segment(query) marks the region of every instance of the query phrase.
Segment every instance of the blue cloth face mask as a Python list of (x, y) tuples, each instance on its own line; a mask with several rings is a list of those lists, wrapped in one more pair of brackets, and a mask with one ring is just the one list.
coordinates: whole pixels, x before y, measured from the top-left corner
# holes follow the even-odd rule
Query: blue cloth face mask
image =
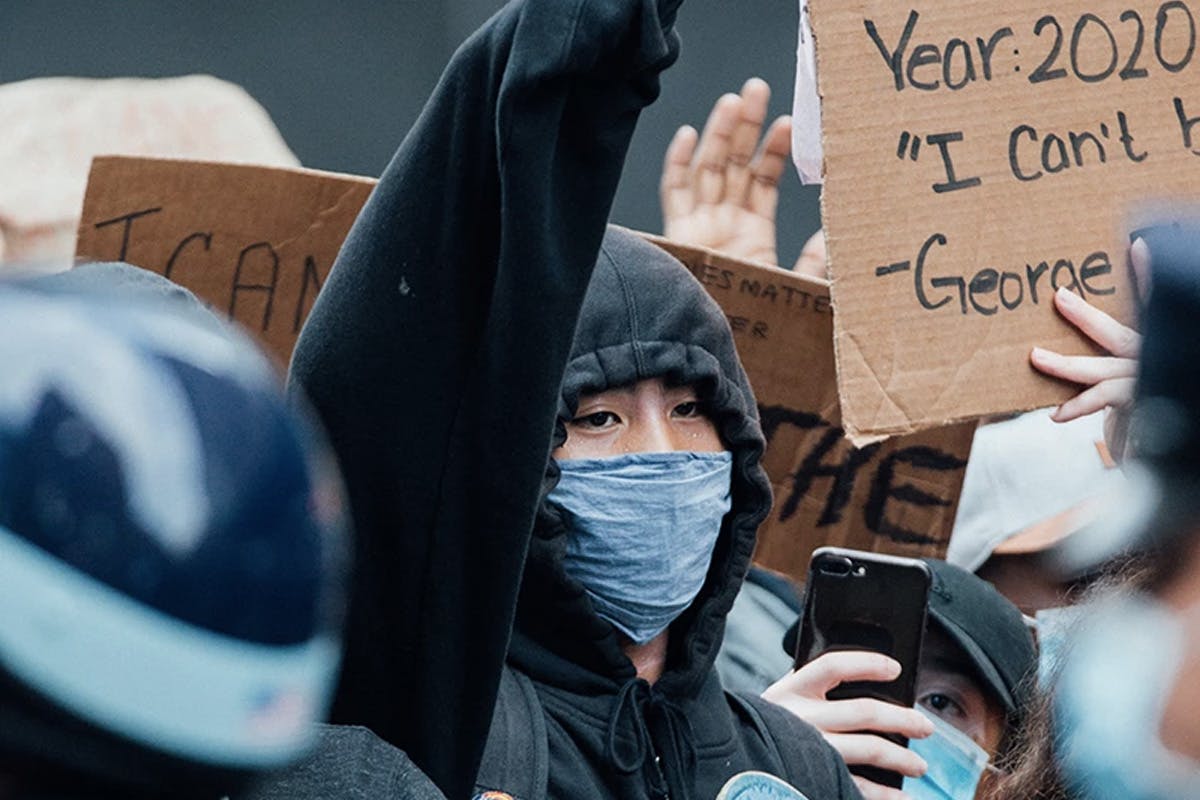
[(989, 755), (968, 736), (941, 718), (918, 708), (934, 725), (934, 733), (927, 738), (909, 740), (909, 749), (923, 758), (928, 764), (928, 771), (920, 778), (904, 777), (901, 790), (916, 800), (970, 800), (974, 798), (979, 781), (989, 761)]
[(1165, 706), (1180, 669), (1186, 644), (1183, 623), (1168, 609), (1147, 596), (1135, 595), (1104, 600), (1089, 608), (1089, 617), (1068, 646), (1055, 694), (1055, 721), (1061, 737), (1061, 758), (1066, 776), (1080, 791), (1080, 796), (1093, 800), (1174, 800), (1196, 796), (1200, 782), (1200, 765), (1166, 748), (1158, 737)]
[(561, 478), (546, 500), (563, 510), (568, 533), (564, 570), (583, 585), (599, 614), (637, 644), (648, 642), (668, 627), (692, 602), (703, 586), (724, 515), (731, 507), (732, 453), (665, 452), (628, 454), (611, 458), (560, 461)]

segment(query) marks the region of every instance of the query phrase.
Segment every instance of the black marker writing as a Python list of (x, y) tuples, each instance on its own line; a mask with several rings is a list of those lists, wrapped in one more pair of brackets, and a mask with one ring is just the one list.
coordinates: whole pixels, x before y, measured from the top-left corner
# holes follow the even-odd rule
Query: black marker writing
[[(302, 285), (299, 299), (296, 306), (293, 324), (293, 332), (298, 333), (311, 307), (322, 287), (322, 281), (314, 258), (310, 255), (305, 257)], [(314, 288), (312, 301), (306, 303), (310, 287)]]
[(1173, 105), (1180, 127), (1184, 147), (1195, 155), (1200, 155), (1200, 150), (1193, 148), (1193, 131), (1195, 127), (1200, 121), (1200, 117), (1188, 117), (1185, 111), (1183, 102), (1181, 98), (1175, 97), (1173, 100)]
[(946, 508), (952, 504), (952, 500), (932, 494), (909, 483), (897, 483), (897, 466), (902, 465), (941, 472), (956, 471), (965, 468), (966, 462), (942, 451), (926, 446), (914, 446), (900, 449), (884, 457), (877, 468), (868, 499), (864, 509), (865, 524), (868, 529), (895, 542), (908, 544), (933, 545), (939, 543), (938, 539), (891, 521), (886, 514), (889, 501), (897, 501), (921, 508)]
[[(1000, 42), (1014, 35), (1010, 27), (998, 28), (988, 38), (974, 37), (975, 50), (967, 38), (951, 37), (942, 48), (934, 43), (923, 42), (908, 50), (920, 16), (916, 10), (910, 10), (904, 28), (895, 47), (885, 44), (874, 20), (864, 19), (864, 27), (868, 36), (878, 50), (891, 74), (896, 91), (902, 91), (908, 86), (921, 91), (935, 91), (943, 87), (958, 92), (981, 78), (989, 82), (993, 77), (993, 57)], [(980, 70), (976, 68), (975, 56), (979, 58)]]
[(194, 242), (198, 241), (203, 243), (203, 250), (207, 252), (211, 249), (212, 238), (213, 234), (210, 232), (197, 232), (184, 237), (176, 247), (167, 261), (163, 273), (166, 278), (171, 279), (178, 259), (185, 249)]
[(122, 261), (127, 261), (131, 231), (134, 220), (149, 215), (161, 212), (163, 207), (155, 207), (137, 211), (110, 219), (95, 223), (94, 228), (98, 230), (120, 222), (125, 222), (122, 234), (122, 241), (117, 260)]
[[(279, 256), (269, 242), (258, 242), (243, 248), (239, 255), (234, 275), (228, 310), (230, 318), (236, 318), (236, 308), (241, 292), (262, 292), (266, 294), (266, 302), (260, 330), (264, 332), (268, 330), (279, 276)], [(243, 270), (247, 267), (248, 257), (254, 252), (262, 252), (267, 254), (270, 273), (269, 282), (248, 283), (243, 281)]]
[[(877, 266), (874, 273), (877, 278), (886, 278), (904, 272), (912, 272), (914, 297), (924, 310), (933, 311), (949, 306), (957, 299), (957, 309), (964, 315), (974, 312), (984, 316), (994, 315), (1002, 309), (1014, 311), (1028, 298), (1033, 305), (1062, 287), (1075, 292), (1085, 299), (1090, 295), (1110, 295), (1115, 293), (1115, 287), (1097, 282), (1112, 272), (1111, 261), (1105, 251), (1095, 251), (1084, 257), (1077, 270), (1075, 262), (1068, 258), (1048, 259), (1024, 264), (1024, 269), (1007, 270), (987, 267), (979, 270), (969, 277), (956, 275), (930, 277), (928, 273), (933, 250), (947, 247), (949, 243), (945, 233), (935, 232), (926, 238), (914, 259)], [(1049, 287), (1040, 285), (1044, 278)], [(1039, 295), (1039, 288), (1048, 289)]]
[(942, 193), (979, 186), (982, 182), (980, 177), (974, 177), (962, 179), (957, 177), (949, 150), (949, 144), (962, 141), (964, 137), (962, 132), (952, 132), (932, 135), (926, 137), (927, 143), (937, 146), (943, 161), (943, 165), (946, 172), (946, 181), (934, 184), (932, 188), (935, 193)]
[(843, 430), (813, 413), (797, 411), (781, 406), (760, 406), (760, 419), (769, 448), (783, 426), (791, 426), (806, 432), (813, 443), (789, 478), (788, 488), (778, 511), (779, 522), (786, 522), (799, 512), (802, 504), (813, 495), (815, 483), (818, 479), (830, 479), (815, 527), (827, 527), (841, 523), (853, 497), (859, 476), (873, 471), (868, 502), (864, 509), (866, 526), (875, 533), (895, 538), (899, 530), (911, 540), (921, 535), (900, 528), (888, 520), (884, 512), (889, 501), (900, 501), (929, 506), (949, 506), (949, 501), (905, 484), (896, 485), (896, 464), (906, 464), (912, 467), (946, 472), (964, 469), (966, 462), (950, 454), (928, 447), (912, 447), (901, 449), (881, 458), (882, 444), (873, 444), (863, 448), (854, 448), (846, 438)]
[(1148, 152), (1136, 152), (1128, 119), (1124, 111), (1117, 111), (1115, 132), (1107, 123), (1102, 123), (1093, 131), (1067, 131), (1065, 135), (1050, 133), (1043, 136), (1031, 125), (1023, 124), (1013, 129), (1009, 137), (1008, 159), (1011, 172), (1019, 181), (1030, 182), (1074, 168), (1081, 168), (1090, 164), (1104, 164), (1108, 162), (1110, 150), (1105, 143), (1121, 143), (1123, 156), (1135, 163), (1140, 163), (1147, 158)]

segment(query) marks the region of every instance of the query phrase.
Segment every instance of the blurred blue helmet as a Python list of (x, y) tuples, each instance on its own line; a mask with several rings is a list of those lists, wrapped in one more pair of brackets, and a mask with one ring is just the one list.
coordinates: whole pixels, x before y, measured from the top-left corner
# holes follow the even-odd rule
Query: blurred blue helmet
[(348, 516), (334, 462), (313, 426), (287, 406), (277, 373), (249, 341), (223, 325), (158, 304), (120, 301), (113, 295), (0, 285), (0, 752), (8, 762), (46, 763), (84, 775), (146, 783), (190, 774), (245, 775), (286, 765), (307, 751), (330, 699), (339, 661)]

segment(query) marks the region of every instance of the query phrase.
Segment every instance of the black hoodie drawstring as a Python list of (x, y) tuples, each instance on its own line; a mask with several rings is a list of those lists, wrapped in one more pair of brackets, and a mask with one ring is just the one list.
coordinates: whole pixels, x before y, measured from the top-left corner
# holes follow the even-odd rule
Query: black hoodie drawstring
[[(674, 800), (688, 800), (691, 796), (691, 783), (698, 761), (693, 740), (694, 733), (686, 713), (668, 698), (652, 691), (650, 685), (640, 678), (634, 678), (624, 684), (618, 692), (613, 710), (608, 722), (605, 758), (621, 774), (630, 774), (644, 767), (647, 755), (652, 743), (641, 708), (643, 696), (649, 701), (652, 713), (661, 720), (665, 741), (670, 746), (669, 761), (683, 777), (681, 784), (673, 788)], [(634, 731), (634, 750), (627, 761), (618, 753), (618, 729), (626, 712), (631, 713)]]
[[(623, 774), (630, 774), (644, 766), (648, 742), (648, 735), (641, 709), (640, 695), (644, 692), (649, 695), (649, 684), (639, 678), (634, 678), (625, 683), (618, 692), (615, 705), (608, 722), (605, 756), (607, 761), (618, 771)], [(635, 739), (634, 750), (631, 760), (625, 761), (620, 758), (617, 745), (617, 734), (621, 719), (627, 708), (632, 713)]]

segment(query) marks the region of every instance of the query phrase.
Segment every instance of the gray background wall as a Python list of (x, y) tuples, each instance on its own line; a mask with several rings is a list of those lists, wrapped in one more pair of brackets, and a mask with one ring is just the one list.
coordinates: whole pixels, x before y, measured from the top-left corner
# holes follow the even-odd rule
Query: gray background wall
[[(391, 2), (298, 0), (244, 3), (173, 0), (4, 0), (0, 5), (0, 82), (55, 75), (163, 77), (199, 72), (212, 74), (242, 85), (268, 109), (287, 142), (306, 166), (378, 176), (418, 112), (455, 46), (499, 6), (498, 0), (395, 0)], [(681, 59), (665, 77), (661, 100), (644, 115), (631, 150), (612, 218), (622, 224), (656, 233), (662, 229), (656, 189), (664, 150), (677, 126), (686, 123), (701, 126), (713, 101), (724, 91), (737, 91), (744, 79), (757, 73), (773, 86), (772, 115), (790, 111), (798, 3), (794, 0), (688, 0), (681, 12), (679, 25), (684, 44)], [(783, 188), (780, 216), (780, 252), (785, 265), (791, 263), (807, 235), (818, 227), (818, 189), (802, 186), (790, 169)]]

